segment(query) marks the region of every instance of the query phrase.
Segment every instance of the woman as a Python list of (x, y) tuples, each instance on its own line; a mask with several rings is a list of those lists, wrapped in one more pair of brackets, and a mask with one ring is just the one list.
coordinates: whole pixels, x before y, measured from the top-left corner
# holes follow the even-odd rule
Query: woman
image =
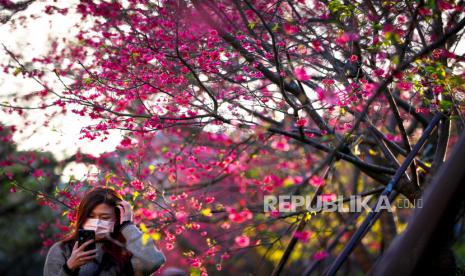
[[(166, 259), (163, 253), (158, 250), (150, 238), (144, 243), (142, 239), (142, 233), (133, 223), (133, 215), (131, 207), (116, 191), (106, 188), (94, 188), (82, 200), (78, 208), (76, 226), (70, 237), (54, 244), (49, 250), (44, 267), (44, 276), (98, 275), (143, 275), (152, 273), (165, 263)], [(85, 247), (94, 241), (90, 240), (78, 247), (78, 229), (95, 230), (95, 242), (96, 249), (84, 251)]]

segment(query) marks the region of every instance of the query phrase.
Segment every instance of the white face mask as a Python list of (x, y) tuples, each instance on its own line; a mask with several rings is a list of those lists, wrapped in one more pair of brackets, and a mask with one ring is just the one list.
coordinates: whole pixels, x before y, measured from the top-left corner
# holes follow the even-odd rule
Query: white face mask
[(112, 233), (114, 228), (114, 222), (112, 221), (101, 220), (97, 219), (96, 219), (91, 218), (87, 219), (83, 226), (83, 229), (87, 230), (91, 230), (95, 231), (95, 234), (98, 235), (103, 234)]

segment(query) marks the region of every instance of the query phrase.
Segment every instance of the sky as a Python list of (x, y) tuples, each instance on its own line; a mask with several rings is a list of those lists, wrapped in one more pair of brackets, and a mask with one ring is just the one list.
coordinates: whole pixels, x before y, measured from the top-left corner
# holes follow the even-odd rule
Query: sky
[[(98, 140), (91, 141), (87, 140), (79, 140), (79, 133), (82, 127), (95, 123), (89, 119), (70, 113), (50, 122), (49, 127), (44, 127), (42, 123), (46, 117), (46, 111), (40, 110), (35, 110), (28, 112), (29, 118), (33, 118), (39, 123), (32, 127), (24, 125), (24, 119), (17, 115), (11, 115), (0, 110), (0, 122), (9, 125), (16, 125), (18, 130), (13, 137), (18, 146), (18, 150), (36, 150), (52, 152), (58, 160), (67, 158), (79, 149), (84, 153), (97, 155), (101, 153), (114, 150), (121, 140), (122, 135), (117, 131), (113, 131), (107, 140), (103, 143)], [(26, 62), (34, 57), (45, 55), (50, 44), (57, 37), (72, 37), (73, 31), (73, 25), (80, 21), (78, 16), (71, 12), (64, 16), (59, 14), (36, 19), (28, 18), (26, 27), (19, 27), (12, 29), (11, 24), (0, 25), (0, 43), (5, 45), (9, 50), (22, 53)], [(14, 77), (0, 71), (0, 98), (2, 102), (11, 100), (11, 94), (17, 93), (19, 94), (41, 88), (38, 83), (20, 76)], [(64, 182), (72, 174), (80, 180), (86, 173), (88, 168), (83, 165), (77, 165), (73, 163), (66, 168), (62, 178)], [(16, 19), (20, 16), (26, 16), (42, 14), (44, 6), (43, 1), (34, 3), (25, 11), (20, 13), (12, 18)], [(2, 48), (0, 54), (0, 62), (2, 65), (8, 57)], [(74, 1), (63, 1), (65, 5), (71, 5)]]

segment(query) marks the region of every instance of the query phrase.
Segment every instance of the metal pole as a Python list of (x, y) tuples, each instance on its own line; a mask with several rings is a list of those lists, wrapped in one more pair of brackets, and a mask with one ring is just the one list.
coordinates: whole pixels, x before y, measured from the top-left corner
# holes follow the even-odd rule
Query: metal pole
[[(429, 137), (431, 133), (440, 120), (444, 116), (442, 113), (438, 112), (433, 118), (412, 150), (407, 156), (401, 166), (397, 170), (386, 187), (381, 196), (389, 196), (390, 202), (397, 194), (396, 192), (390, 195), (404, 173), (408, 168), (413, 160)], [(371, 227), (381, 213), (376, 211), (376, 208), (372, 208), (373, 211), (368, 214), (364, 221), (351, 238), (344, 249), (330, 266), (326, 274), (328, 276), (334, 276), (356, 245)]]

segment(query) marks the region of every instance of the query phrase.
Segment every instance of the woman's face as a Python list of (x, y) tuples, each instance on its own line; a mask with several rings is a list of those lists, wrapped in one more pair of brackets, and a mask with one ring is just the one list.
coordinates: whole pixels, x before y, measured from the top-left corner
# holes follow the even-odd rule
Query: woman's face
[[(97, 219), (102, 220), (115, 222), (116, 220), (115, 208), (112, 207), (104, 203), (103, 203), (96, 206), (89, 215), (88, 219), (89, 218)], [(96, 240), (100, 240), (104, 238), (104, 235), (96, 235)]]

